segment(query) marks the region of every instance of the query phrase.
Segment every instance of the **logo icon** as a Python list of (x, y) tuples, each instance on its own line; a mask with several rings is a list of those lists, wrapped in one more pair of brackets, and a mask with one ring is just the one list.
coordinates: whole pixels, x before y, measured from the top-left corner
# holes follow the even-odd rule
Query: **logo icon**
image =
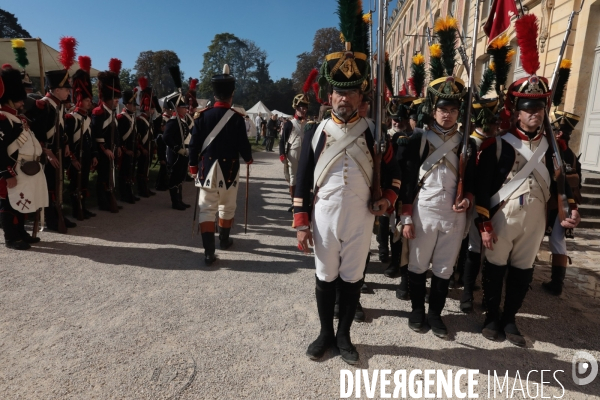
[(595, 379), (598, 374), (598, 364), (596, 359), (590, 353), (583, 351), (577, 351), (573, 357), (572, 362), (572, 378), (575, 384), (582, 386), (591, 383)]

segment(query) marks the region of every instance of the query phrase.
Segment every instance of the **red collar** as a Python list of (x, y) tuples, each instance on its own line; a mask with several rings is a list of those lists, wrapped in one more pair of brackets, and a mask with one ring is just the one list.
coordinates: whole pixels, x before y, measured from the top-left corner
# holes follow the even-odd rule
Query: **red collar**
[(540, 132), (532, 139), (529, 138), (525, 132), (525, 131), (518, 127), (516, 127), (511, 133), (521, 140), (526, 141), (532, 141), (539, 140), (543, 135), (543, 130), (540, 129)]
[(305, 118), (302, 118), (295, 114), (294, 117), (294, 119), (301, 121), (305, 120), (303, 119)]
[(48, 92), (45, 96), (51, 99), (58, 105), (62, 104), (63, 102), (61, 101), (52, 94), (53, 93)]
[(6, 112), (15, 116), (17, 116), (17, 110), (7, 105), (2, 105), (0, 108), (1, 110)]
[(88, 116), (86, 115), (88, 114), (86, 110), (82, 109), (83, 108), (76, 107), (74, 111), (84, 116)]
[(215, 102), (213, 107), (218, 108), (231, 108), (231, 105), (229, 103), (223, 102)]

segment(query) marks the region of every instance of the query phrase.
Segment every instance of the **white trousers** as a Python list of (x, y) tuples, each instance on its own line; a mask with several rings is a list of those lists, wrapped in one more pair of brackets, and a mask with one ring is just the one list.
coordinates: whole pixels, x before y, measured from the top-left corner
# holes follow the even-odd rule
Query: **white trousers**
[(330, 282), (340, 276), (343, 281), (353, 283), (363, 278), (366, 260), (370, 247), (372, 231), (375, 216), (369, 212), (369, 205), (350, 190), (346, 189), (341, 189), (324, 199), (317, 198), (313, 213), (313, 225), (314, 235), (316, 275), (320, 281)]
[(217, 212), (220, 219), (227, 220), (233, 219), (236, 210), (238, 187), (232, 185), (228, 190), (224, 187), (220, 188), (200, 188), (199, 205), (200, 210), (199, 215), (199, 223), (211, 221), (215, 221), (215, 216)]
[(549, 238), (549, 248), (552, 254), (567, 255), (567, 248), (566, 243), (565, 230), (560, 223), (558, 215), (555, 220), (551, 234)]
[(298, 167), (301, 151), (301, 147), (289, 150), (286, 156), (287, 160), (286, 167), (287, 165), (287, 174), (286, 179), (289, 175), (289, 186), (296, 186), (296, 178)]
[[(466, 225), (466, 214), (447, 210), (443, 211), (421, 206), (417, 201), (414, 208), (413, 219), (415, 234), (415, 239), (409, 240), (409, 258), (408, 267), (409, 271), (419, 274), (426, 272), (431, 264), (433, 275), (443, 279), (449, 279), (453, 271), (454, 266), (458, 257)], [(437, 219), (447, 222), (442, 224), (430, 222)]]
[(494, 250), (485, 249), (485, 257), (490, 263), (501, 266), (509, 264), (515, 268), (524, 269), (532, 268), (545, 232), (546, 212), (546, 204), (538, 199), (525, 194), (521, 205), (519, 198), (508, 200), (504, 206), (491, 218), (493, 228), (498, 238), (498, 242), (493, 245)]

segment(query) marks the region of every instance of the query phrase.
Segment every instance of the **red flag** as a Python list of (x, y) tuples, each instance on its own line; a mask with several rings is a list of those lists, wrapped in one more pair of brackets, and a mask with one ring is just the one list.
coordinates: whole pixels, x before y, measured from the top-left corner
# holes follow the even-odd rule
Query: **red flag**
[(484, 31), (488, 37), (488, 45), (496, 38), (509, 29), (512, 17), (517, 15), (518, 11), (515, 0), (494, 0), (486, 23), (483, 28)]

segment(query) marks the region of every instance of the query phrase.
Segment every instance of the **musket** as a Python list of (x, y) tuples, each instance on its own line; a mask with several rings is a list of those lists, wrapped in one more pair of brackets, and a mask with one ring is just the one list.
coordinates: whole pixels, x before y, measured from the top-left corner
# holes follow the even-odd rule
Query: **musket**
[(38, 208), (35, 213), (35, 215), (33, 225), (32, 237), (35, 238), (37, 237), (37, 234), (39, 230), (40, 218), (40, 208)]
[(455, 202), (456, 208), (461, 203), (464, 197), (464, 181), (466, 166), (468, 159), (468, 155), (467, 151), (469, 146), (469, 141), (471, 129), (471, 111), (474, 92), (474, 75), (476, 56), (476, 47), (477, 41), (475, 40), (479, 27), (479, 15), (480, 17), (479, 4), (480, 0), (477, 0), (475, 8), (475, 18), (473, 30), (472, 50), (469, 68), (468, 91), (466, 113), (464, 123), (462, 148), (460, 156), (457, 192)]
[(114, 161), (117, 153), (117, 150), (115, 144), (115, 113), (113, 109), (110, 117), (112, 122), (110, 123), (111, 129), (111, 150), (113, 153), (113, 158), (109, 160), (109, 187), (108, 194), (109, 208), (110, 212), (114, 213), (118, 213), (118, 205), (115, 196), (114, 192), (115, 188), (115, 165)]
[(549, 88), (550, 92), (549, 100), (545, 110), (544, 121), (544, 128), (546, 132), (546, 137), (553, 151), (554, 180), (556, 181), (558, 196), (558, 217), (561, 222), (566, 218), (570, 217), (571, 212), (565, 192), (565, 175), (564, 164), (560, 153), (560, 149), (555, 138), (549, 116), (550, 105), (557, 87), (558, 77), (558, 71), (564, 55), (572, 26), (574, 16), (579, 14), (582, 10), (585, 0), (582, 0), (579, 11), (573, 10), (569, 17), (565, 33), (557, 59)]
[(430, 27), (427, 28), (427, 32), (426, 32), (428, 44), (430, 47), (433, 43), (433, 39), (431, 35), (431, 31), (430, 30), (434, 28), (434, 20), (430, 3), (430, 0), (427, 0), (426, 5), (427, 8), (429, 13), (430, 21)]
[[(458, 36), (459, 36), (461, 45), (458, 47), (458, 51), (460, 55), (462, 62), (465, 67), (466, 68), (469, 64), (470, 66), (469, 61), (465, 49), (466, 47), (464, 39), (463, 34), (459, 32)], [(467, 69), (468, 76), (469, 78), (471, 73), (470, 68), (468, 71)], [(475, 41), (475, 39), (472, 40)]]
[(247, 163), (246, 184), (245, 207), (245, 222), (244, 233), (247, 234), (247, 226), (248, 212), (249, 192), (249, 168), (251, 167)]
[(137, 121), (135, 111), (133, 114), (132, 122), (133, 128), (132, 126), (133, 133), (132, 131), (133, 136), (132, 140), (131, 149), (132, 154), (131, 156), (130, 169), (131, 189), (133, 194), (133, 188), (135, 173), (135, 158), (136, 148), (138, 141), (137, 125)]
[(84, 135), (83, 128), (84, 125), (82, 121), (80, 128), (82, 130), (80, 140), (80, 146), (79, 157), (80, 167), (77, 173), (77, 185), (76, 194), (78, 207), (77, 214), (77, 220), (81, 221), (84, 220), (82, 206), (82, 190), (81, 186), (82, 182), (82, 175), (83, 153), (83, 139)]
[[(402, 73), (403, 80), (406, 84), (407, 80), (407, 77), (406, 72), (404, 68), (403, 55), (402, 51), (400, 54), (400, 69)], [(401, 88), (400, 90), (402, 90)]]
[(384, 137), (382, 130), (385, 119), (384, 113), (385, 109), (384, 105), (385, 99), (385, 81), (384, 77), (385, 73), (385, 36), (384, 29), (386, 25), (388, 2), (390, 0), (379, 0), (378, 24), (377, 35), (377, 78), (375, 120), (375, 141), (373, 161), (374, 165), (371, 189), (371, 207), (373, 211), (379, 211), (379, 207), (373, 207), (373, 203), (381, 199), (382, 195), (381, 190), (381, 166), (382, 156), (385, 144)]
[(55, 146), (56, 156), (59, 164), (55, 172), (55, 208), (57, 213), (58, 225), (58, 232), (63, 234), (67, 233), (67, 229), (65, 223), (62, 210), (62, 204), (63, 178), (63, 169), (61, 144), (60, 135), (61, 135), (59, 122), (60, 118), (60, 115), (63, 111), (64, 106), (62, 104), (56, 109), (55, 128), (54, 136), (55, 138)]

